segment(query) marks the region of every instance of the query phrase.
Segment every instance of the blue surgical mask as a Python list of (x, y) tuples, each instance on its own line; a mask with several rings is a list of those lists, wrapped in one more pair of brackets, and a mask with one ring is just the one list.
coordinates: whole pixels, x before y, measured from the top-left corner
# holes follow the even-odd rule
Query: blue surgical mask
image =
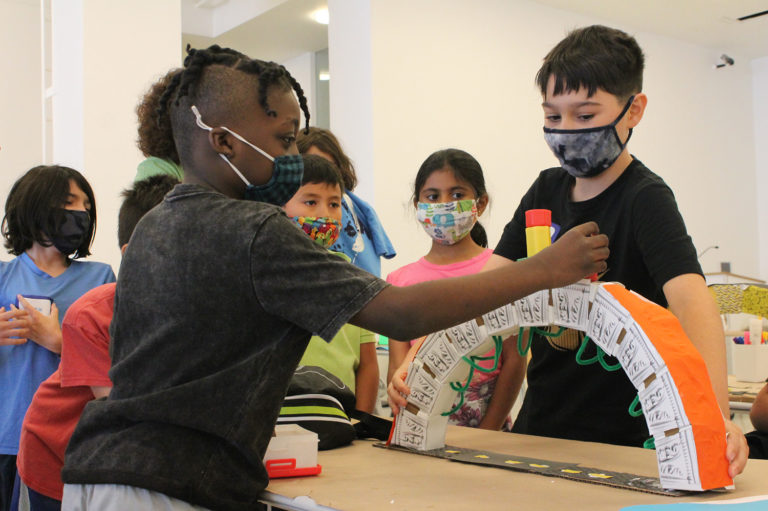
[(570, 130), (543, 128), (546, 142), (560, 162), (562, 168), (574, 177), (595, 177), (611, 166), (617, 159), (626, 146), (632, 133), (631, 128), (626, 141), (622, 143), (615, 126), (624, 116), (633, 102), (635, 96), (631, 96), (621, 113), (612, 123), (604, 126), (591, 128)]
[[(303, 160), (301, 155), (283, 155), (274, 157), (250, 142), (240, 135), (224, 126), (220, 127), (239, 140), (252, 148), (273, 162), (273, 169), (271, 178), (266, 184), (257, 186), (250, 183), (231, 161), (223, 154), (218, 154), (227, 163), (246, 185), (244, 199), (262, 202), (283, 206), (299, 189), (303, 176)], [(197, 107), (193, 105), (191, 109), (195, 116), (197, 125), (201, 128), (211, 132), (212, 128), (203, 122)]]

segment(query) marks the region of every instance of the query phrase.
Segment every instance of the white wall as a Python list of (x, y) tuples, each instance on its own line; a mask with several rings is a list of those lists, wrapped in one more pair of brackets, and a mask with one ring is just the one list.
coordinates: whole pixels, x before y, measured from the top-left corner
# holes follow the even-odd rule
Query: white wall
[[(0, 202), (3, 208), (0, 212), (0, 219), (4, 214), (5, 200), (14, 182), (27, 170), (40, 163), (43, 154), (42, 141), (42, 96), (40, 20), (40, 1), (30, 0), (0, 0), (0, 47), (7, 49), (3, 54), (3, 77), (0, 81), (0, 110), (2, 117), (0, 124)], [(13, 257), (0, 246), (0, 260), (9, 260)]]
[[(94, 189), (98, 206), (99, 223), (91, 258), (110, 263), (117, 272), (121, 258), (117, 242), (117, 215), (121, 201), (120, 192), (132, 184), (137, 165), (143, 158), (136, 146), (137, 131), (136, 106), (146, 89), (171, 68), (180, 66), (179, 53), (181, 34), (180, 0), (135, 0), (131, 2), (104, 2), (100, 0), (82, 0), (83, 132), (83, 172)], [(70, 73), (61, 76), (54, 75), (54, 83), (78, 78)], [(63, 135), (56, 131), (53, 138)]]
[[(306, 53), (281, 63), (301, 86), (309, 108), (311, 119), (314, 115), (316, 110), (315, 78), (315, 62), (314, 53)], [(300, 126), (304, 127), (305, 121), (304, 116), (302, 112)]]
[[(434, 150), (451, 146), (468, 150), (483, 166), (491, 195), (491, 210), (482, 218), (494, 246), (521, 197), (541, 169), (557, 164), (542, 138), (541, 98), (532, 82), (544, 56), (571, 28), (596, 23), (615, 24), (554, 9), (529, 1), (486, 0), (480, 9), (477, 4), (456, 0), (370, 0), (372, 82), (371, 87), (375, 205), (400, 255), (382, 266), (384, 274), (425, 254), (430, 241), (416, 223), (409, 201), (414, 176), (421, 162)], [(733, 272), (758, 275), (758, 257), (756, 209), (751, 197), (756, 186), (751, 70), (747, 64), (714, 71), (711, 64), (718, 55), (713, 50), (617, 25), (635, 35), (647, 56), (645, 88), (650, 105), (630, 144), (630, 150), (672, 186), (695, 244), (701, 248), (717, 243), (721, 248), (702, 257), (704, 271), (718, 271), (720, 260), (731, 261)], [(348, 102), (332, 93), (332, 129), (341, 133), (368, 129), (366, 111), (358, 112), (356, 98)], [(354, 60), (346, 64), (351, 69), (365, 57), (339, 45), (332, 35), (366, 23), (332, 16), (328, 39), (335, 87), (339, 72), (333, 68), (341, 53)], [(347, 117), (340, 123), (339, 111)], [(747, 62), (736, 54), (736, 62)]]
[[(550, 8), (527, 0), (484, 0), (482, 6), (460, 0), (362, 0), (352, 3), (330, 0), (331, 22), (329, 27), (332, 127), (357, 166), (360, 177), (359, 193), (374, 203), (400, 255), (383, 266), (384, 274), (425, 254), (429, 241), (416, 223), (409, 201), (415, 171), (426, 156), (436, 149), (452, 146), (470, 151), (484, 167), (492, 199), (491, 210), (482, 217), (494, 245), (519, 200), (541, 169), (557, 163), (542, 140), (540, 98), (532, 82), (544, 54), (572, 28), (593, 23), (615, 24)], [(768, 158), (757, 141), (768, 137), (765, 91), (768, 83), (765, 58), (752, 63), (735, 53), (736, 65), (715, 71), (710, 67), (720, 52), (619, 25), (636, 36), (647, 55), (646, 85), (650, 105), (629, 146), (633, 152), (671, 185), (698, 249), (714, 244), (721, 247), (702, 256), (704, 271), (717, 271), (720, 261), (731, 261), (733, 272), (768, 277), (768, 205), (755, 205), (756, 193), (767, 188)], [(83, 76), (57, 76), (53, 83), (64, 86), (63, 80), (83, 80), (83, 171), (96, 189), (100, 220), (93, 258), (119, 265), (115, 236), (119, 191), (130, 184), (141, 156), (135, 146), (135, 106), (142, 91), (171, 66), (180, 65), (180, 0), (120, 2), (77, 0), (82, 7)], [(37, 0), (0, 0), (0, 40), (15, 51), (5, 53), (5, 64), (14, 80), (0, 80), (3, 121), (0, 125), (0, 187), (4, 198), (14, 179), (41, 160), (40, 18)], [(72, 125), (58, 124), (59, 141)]]
[[(30, 167), (43, 163), (56, 163), (72, 166), (83, 173), (93, 187), (97, 202), (99, 222), (91, 259), (110, 263), (117, 273), (120, 261), (116, 232), (121, 191), (132, 184), (137, 164), (144, 158), (136, 148), (137, 126), (135, 107), (146, 89), (172, 67), (180, 65), (181, 16), (180, 0), (135, 0), (131, 2), (104, 2), (100, 0), (73, 0), (66, 3), (52, 2), (52, 37), (54, 42), (53, 89), (53, 157), (51, 162), (43, 162), (40, 20), (40, 2), (32, 0), (0, 0), (0, 44), (13, 50), (5, 53), (4, 62), (8, 71), (0, 82), (0, 109), (3, 113), (3, 121), (0, 125), (0, 184), (3, 204), (12, 183)], [(11, 257), (3, 251), (1, 256), (7, 260)]]
[(760, 273), (762, 279), (768, 281), (768, 56), (752, 61), (753, 77), (755, 149), (756, 165), (756, 186), (752, 197), (745, 193), (746, 200), (754, 199), (757, 204), (758, 225), (755, 235), (759, 237)]

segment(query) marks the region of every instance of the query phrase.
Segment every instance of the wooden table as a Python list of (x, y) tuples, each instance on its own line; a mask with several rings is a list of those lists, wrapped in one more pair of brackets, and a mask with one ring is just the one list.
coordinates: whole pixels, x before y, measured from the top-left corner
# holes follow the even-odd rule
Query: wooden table
[[(284, 503), (295, 497), (307, 496), (294, 509), (385, 510), (506, 510), (513, 509), (536, 510), (617, 510), (630, 505), (720, 500), (768, 494), (768, 460), (750, 460), (744, 473), (736, 478), (736, 490), (722, 493), (709, 492), (682, 497), (669, 497), (481, 466), (476, 466), (414, 454), (376, 448), (371, 441), (356, 441), (350, 446), (319, 453), (319, 462), (324, 468), (319, 476), (313, 477), (272, 480), (265, 493), (265, 500), (292, 509)], [(488, 431), (458, 427), (448, 427), (447, 445), (581, 464), (586, 467), (658, 477), (655, 452), (651, 450)]]

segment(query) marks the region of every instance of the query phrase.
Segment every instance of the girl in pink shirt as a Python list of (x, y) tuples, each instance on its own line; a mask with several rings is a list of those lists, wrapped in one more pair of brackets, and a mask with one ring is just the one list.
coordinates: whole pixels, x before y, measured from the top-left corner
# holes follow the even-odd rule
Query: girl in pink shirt
[[(416, 176), (413, 199), (419, 221), (433, 241), (429, 252), (417, 261), (402, 267), (388, 275), (387, 281), (398, 286), (405, 286), (431, 280), (468, 275), (480, 272), (492, 254), (492, 250), (488, 248), (487, 235), (477, 219), (486, 209), (489, 200), (481, 167), (471, 155), (458, 149), (444, 149), (431, 154), (421, 166)], [(489, 373), (476, 371), (464, 396), (464, 404), (449, 417), (449, 423), (495, 430), (509, 430), (511, 425), (509, 413), (515, 398), (510, 378), (512, 365), (504, 364), (511, 354), (512, 344), (505, 342), (497, 369)], [(410, 359), (408, 344), (390, 340), (388, 382), (394, 377), (402, 377)], [(492, 368), (493, 360), (479, 363)]]

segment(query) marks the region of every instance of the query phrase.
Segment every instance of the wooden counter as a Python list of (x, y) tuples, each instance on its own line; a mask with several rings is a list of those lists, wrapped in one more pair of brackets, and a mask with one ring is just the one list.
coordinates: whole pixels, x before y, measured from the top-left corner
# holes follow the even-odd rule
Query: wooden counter
[[(690, 501), (709, 501), (768, 494), (768, 460), (750, 460), (744, 473), (736, 478), (736, 490), (722, 493), (709, 492), (681, 497), (669, 497), (488, 467), (469, 465), (437, 458), (377, 448), (369, 441), (355, 441), (353, 445), (319, 453), (319, 462), (323, 468), (321, 476), (273, 480), (266, 491), (291, 498), (302, 496), (311, 497), (293, 509), (320, 509), (324, 506), (341, 510), (505, 510), (514, 509), (537, 510), (616, 510), (635, 504), (675, 503)], [(447, 445), (581, 464), (586, 467), (658, 477), (655, 452), (651, 450), (488, 431), (458, 427), (448, 427)]]

